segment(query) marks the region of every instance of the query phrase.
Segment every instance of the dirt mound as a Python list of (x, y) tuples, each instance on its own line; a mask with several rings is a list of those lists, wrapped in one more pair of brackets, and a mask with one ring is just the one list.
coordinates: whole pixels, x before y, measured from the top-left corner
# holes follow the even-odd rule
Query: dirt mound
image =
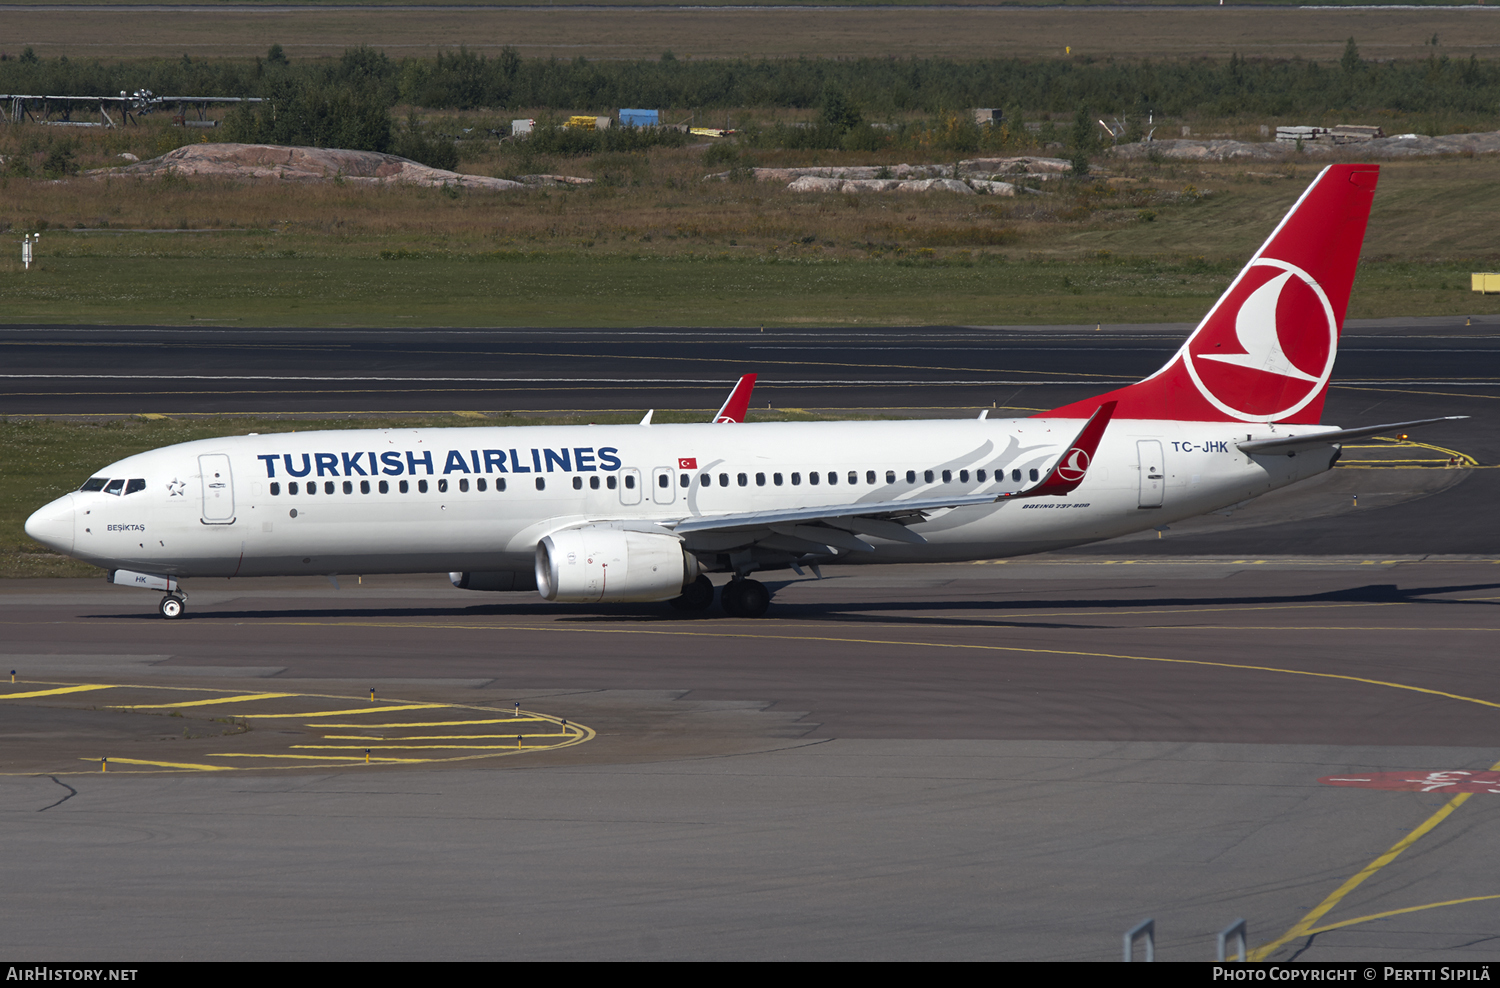
[(300, 147), (220, 143), (185, 146), (160, 157), (123, 167), (90, 171), (91, 175), (157, 176), (161, 175), (212, 176), (243, 180), (274, 180), (300, 182), (338, 180), (365, 184), (402, 183), (434, 187), (443, 186), (499, 191), (526, 187), (517, 182), (436, 169), (398, 156), (376, 152)]

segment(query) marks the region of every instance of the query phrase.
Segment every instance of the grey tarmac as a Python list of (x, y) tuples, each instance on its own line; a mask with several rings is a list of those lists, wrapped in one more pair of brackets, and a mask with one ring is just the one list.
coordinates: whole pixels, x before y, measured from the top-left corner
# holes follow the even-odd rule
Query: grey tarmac
[[(186, 621), (161, 622), (151, 596), (95, 581), (10, 581), (0, 593), (0, 695), (92, 684), (132, 689), (0, 700), (0, 840), (9, 861), (0, 917), (16, 955), (54, 959), (1117, 959), (1124, 929), (1154, 916), (1162, 959), (1212, 960), (1215, 933), (1241, 915), (1270, 960), (1497, 960), (1496, 794), (1452, 794), (1450, 780), (1500, 764), (1500, 680), (1492, 662), (1500, 619), (1500, 524), (1492, 508), (1499, 449), (1488, 409), (1500, 395), (1496, 327), (1381, 323), (1351, 329), (1325, 420), (1350, 425), (1449, 414), (1476, 415), (1417, 446), (1355, 451), (1329, 476), (1221, 516), (1067, 553), (978, 564), (825, 569), (825, 580), (771, 577), (776, 603), (763, 621), (682, 615), (657, 606), (555, 607), (528, 595), (462, 593), (436, 577), (193, 582)], [(844, 331), (756, 334), (485, 337), (330, 335), (299, 341), (312, 373), (381, 376), (353, 411), (410, 409), (402, 375), (603, 378), (639, 357), (640, 376), (697, 380), (706, 407), (742, 369), (790, 377), (795, 361), (845, 362), (840, 392), (796, 384), (785, 394), (807, 404), (955, 416), (985, 405), (1048, 408), (1153, 369), (1182, 335), (1178, 327), (987, 329), (889, 330), (859, 343)], [(363, 699), (372, 688), (385, 704), (448, 704), (505, 714), (517, 705), (594, 731), (583, 743), (457, 761), (234, 768), (221, 752), (286, 753), (342, 730), (290, 718), (225, 725), (272, 693)], [(12, 327), (11, 372), (74, 375), (72, 404), (0, 379), (6, 413), (105, 415), (157, 410), (181, 376), (223, 363), (211, 334), (184, 348), (125, 327), (100, 351)], [(203, 397), (197, 411), (321, 413), (355, 399), (312, 382)], [(1438, 779), (1425, 793), (1320, 782), (1384, 772)], [(590, 393), (594, 408), (657, 403), (621, 382)], [(213, 705), (115, 711), (169, 688)], [(1447, 456), (1467, 457), (1460, 469), (1414, 468), (1391, 459)], [(992, 383), (943, 399), (955, 368)], [(126, 388), (86, 383), (92, 370), (141, 375)], [(1105, 384), (993, 384), (1021, 374)], [(1358, 882), (1348, 881), (1403, 840), (1410, 846)], [(564, 410), (577, 392), (560, 390), (539, 407)]]

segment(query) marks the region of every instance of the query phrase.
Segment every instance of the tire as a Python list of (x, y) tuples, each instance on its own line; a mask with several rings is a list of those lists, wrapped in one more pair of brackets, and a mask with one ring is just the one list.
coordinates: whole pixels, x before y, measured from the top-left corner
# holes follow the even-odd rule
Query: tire
[(741, 588), (742, 580), (736, 579), (724, 585), (720, 591), (720, 603), (723, 610), (728, 616), (735, 617), (745, 616), (741, 611), (740, 603), (741, 599)]
[(770, 594), (763, 583), (749, 579), (740, 581), (742, 585), (739, 594), (740, 617), (757, 618), (764, 616), (768, 611), (770, 600)]
[(726, 585), (721, 592), (721, 604), (726, 614), (734, 617), (757, 618), (763, 616), (769, 608), (770, 595), (764, 585), (757, 581), (745, 579), (737, 579)]
[(174, 620), (181, 617), (185, 608), (184, 601), (179, 597), (168, 595), (163, 597), (159, 605), (159, 611), (164, 619)]
[(704, 610), (712, 606), (714, 597), (714, 587), (707, 577), (700, 575), (694, 581), (683, 588), (683, 593), (669, 602), (676, 609), (686, 611), (699, 611)]

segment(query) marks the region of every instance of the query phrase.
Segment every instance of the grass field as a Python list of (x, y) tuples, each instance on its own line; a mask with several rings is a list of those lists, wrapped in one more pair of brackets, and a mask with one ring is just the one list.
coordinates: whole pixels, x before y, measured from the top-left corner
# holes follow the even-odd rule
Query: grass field
[(472, 10), (307, 7), (198, 9), (188, 16), (168, 8), (7, 9), (5, 52), (13, 56), (29, 45), (42, 57), (86, 58), (256, 56), (278, 42), (291, 57), (336, 56), (349, 47), (368, 44), (398, 58), (460, 48), (490, 55), (509, 45), (525, 56), (598, 59), (656, 57), (669, 48), (680, 58), (764, 57), (769, 58), (901, 56), (987, 57), (1062, 57), (1067, 47), (1075, 58), (1150, 58), (1260, 56), (1336, 60), (1352, 35), (1366, 59), (1427, 57), (1435, 33), (1443, 56), (1492, 58), (1500, 43), (1500, 9), (1487, 6), (1440, 9), (1245, 8), (1172, 6), (1146, 10), (1105, 6), (888, 8), (640, 9), (475, 6)]
[[(514, 325), (541, 326), (1086, 323), (1196, 320), (1318, 170), (1319, 165), (1258, 166), (1112, 165), (1096, 182), (1051, 184), (1046, 194), (1013, 198), (935, 194), (804, 195), (787, 192), (777, 183), (703, 181), (702, 151), (672, 148), (638, 156), (532, 162), (533, 167), (594, 175), (613, 184), (499, 193), (323, 184), (252, 186), (212, 180), (0, 180), (0, 228), (45, 231), (33, 270), (22, 272), (17, 251), (0, 260), (0, 305), (8, 322), (293, 325)], [(1500, 199), (1490, 160), (1456, 158), (1385, 166), (1350, 316), (1463, 314), (1500, 311), (1500, 299), (1470, 294), (1467, 274), (1500, 265), (1493, 229)], [(787, 164), (789, 152), (766, 157)]]

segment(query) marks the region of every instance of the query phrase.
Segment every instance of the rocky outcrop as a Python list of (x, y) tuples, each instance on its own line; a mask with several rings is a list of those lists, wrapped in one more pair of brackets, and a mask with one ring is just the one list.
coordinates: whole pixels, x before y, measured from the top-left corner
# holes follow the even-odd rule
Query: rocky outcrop
[(1276, 162), (1309, 159), (1374, 160), (1454, 154), (1481, 154), (1500, 153), (1500, 132), (1432, 136), (1409, 134), (1339, 145), (1305, 142), (1300, 152), (1295, 144), (1272, 142), (1253, 143), (1230, 140), (1167, 140), (1118, 145), (1108, 151), (1115, 157), (1130, 160), (1154, 158), (1181, 161), (1217, 162), (1238, 160)]
[[(974, 193), (1015, 196), (1020, 180), (1035, 181), (1061, 177), (1071, 171), (1071, 164), (1063, 159), (1024, 156), (1020, 157), (969, 159), (955, 164), (872, 166), (817, 166), (751, 169), (750, 173), (757, 181), (786, 181), (789, 192), (909, 192), (948, 191), (965, 195)], [(704, 180), (724, 180), (731, 176), (730, 171), (707, 175)]]
[(90, 171), (93, 176), (210, 176), (242, 180), (271, 180), (295, 182), (315, 182), (335, 180), (365, 184), (400, 183), (432, 187), (445, 186), (480, 190), (501, 191), (526, 187), (517, 182), (436, 169), (395, 155), (354, 150), (222, 143), (188, 145), (160, 157), (122, 167)]
[[(965, 182), (951, 178), (911, 179), (907, 180), (866, 178), (862, 179), (851, 179), (806, 175), (793, 180), (787, 187), (788, 191), (799, 192), (908, 192), (947, 191), (965, 195), (973, 195), (977, 191)], [(983, 183), (987, 185), (1002, 185), (1006, 183)]]

